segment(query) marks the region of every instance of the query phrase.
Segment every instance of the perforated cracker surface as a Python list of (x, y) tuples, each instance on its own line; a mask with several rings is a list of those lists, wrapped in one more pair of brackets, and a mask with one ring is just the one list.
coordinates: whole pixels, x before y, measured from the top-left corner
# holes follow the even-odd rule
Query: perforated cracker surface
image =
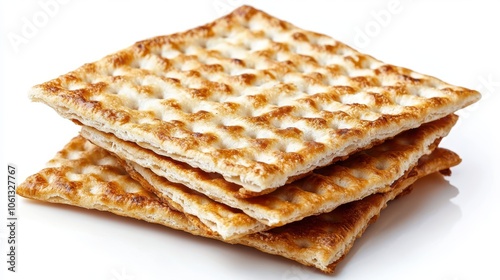
[(34, 87), (31, 93), (33, 100), (45, 102), (64, 116), (133, 142), (206, 171), (220, 173), (227, 180), (243, 186), (242, 192), (258, 194), (271, 191), (298, 176), (402, 131), (445, 116), (477, 100), (480, 96), (477, 92), (448, 84), (435, 78), (384, 63), (359, 52), (327, 36), (304, 30), (248, 6), (243, 6), (230, 14), (209, 24), (181, 33), (148, 39), (46, 83)]
[[(72, 140), (55, 158), (47, 168), (31, 176), (17, 188), (18, 194), (30, 198), (45, 201), (68, 204), (86, 208), (102, 210), (163, 225), (206, 237), (221, 239), (208, 230), (193, 217), (188, 217), (182, 213), (171, 209), (159, 201), (157, 197), (150, 194), (128, 176), (114, 158), (105, 151), (87, 142), (81, 137)], [(336, 264), (349, 250), (355, 239), (361, 235), (371, 221), (376, 217), (387, 202), (417, 179), (427, 174), (456, 165), (461, 161), (453, 152), (438, 148), (431, 156), (422, 159), (417, 167), (410, 173), (409, 177), (393, 186), (392, 191), (384, 194), (378, 194), (343, 206), (330, 213), (308, 218), (267, 232), (253, 234), (230, 242), (244, 244), (272, 254), (280, 255), (306, 265), (313, 266), (325, 272), (332, 272)]]
[(126, 171), (110, 153), (92, 144), (82, 137), (75, 137), (51, 160), (47, 163), (47, 167), (39, 172), (28, 177), (17, 189), (17, 194), (26, 197), (44, 201), (80, 206), (85, 208), (111, 212), (121, 216), (125, 216), (166, 225), (173, 228), (194, 232), (202, 232), (205, 236), (214, 234), (202, 224), (190, 224), (184, 214), (172, 210), (166, 205), (160, 202), (156, 196), (146, 190), (136, 181), (131, 178)]
[(195, 219), (214, 232), (218, 234), (224, 239), (232, 239), (269, 229), (269, 226), (262, 223), (249, 216), (242, 211), (217, 202), (202, 194), (192, 190), (180, 184), (173, 183), (143, 167), (130, 161), (120, 160), (123, 166), (125, 166), (131, 177), (137, 181), (147, 190), (157, 195), (159, 199), (173, 209), (188, 214), (188, 217), (195, 217)]
[(238, 186), (225, 180), (219, 175), (205, 172), (182, 163), (174, 161), (167, 157), (163, 157), (129, 142), (122, 141), (112, 136), (84, 126), (80, 134), (105, 149), (109, 150), (125, 160), (142, 178), (137, 178), (149, 189), (177, 209), (198, 217), (209, 226), (214, 223), (217, 227), (210, 227), (225, 238), (230, 238), (264, 229), (262, 224), (272, 227), (283, 225), (309, 216), (331, 211), (338, 206), (367, 196), (376, 192), (386, 191), (391, 184), (411, 169), (422, 156), (431, 152), (442, 137), (446, 136), (457, 120), (457, 116), (451, 115), (444, 118), (421, 126), (398, 135), (394, 138), (372, 148), (355, 154), (348, 159), (315, 171), (310, 175), (302, 179), (286, 185), (269, 194), (251, 198), (239, 198)]

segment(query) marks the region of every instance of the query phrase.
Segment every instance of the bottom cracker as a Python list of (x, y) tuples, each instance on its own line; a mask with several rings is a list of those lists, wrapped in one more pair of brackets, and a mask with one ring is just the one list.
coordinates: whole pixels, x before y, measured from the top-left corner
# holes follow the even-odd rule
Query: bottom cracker
[[(160, 224), (196, 235), (222, 240), (220, 236), (210, 230), (195, 217), (173, 210), (163, 203), (153, 194), (142, 188), (140, 184), (131, 178), (114, 157), (104, 150), (92, 144), (81, 137), (75, 137), (48, 163), (48, 167), (29, 177), (17, 189), (17, 193), (22, 196), (43, 201), (67, 204), (86, 208), (112, 212), (118, 215), (130, 217)], [(424, 156), (416, 167), (403, 178), (397, 181), (390, 192), (372, 195), (362, 200), (343, 205), (331, 212), (312, 217), (264, 232), (256, 233), (225, 242), (250, 246), (267, 253), (283, 256), (308, 266), (313, 266), (327, 273), (333, 272), (336, 265), (351, 248), (356, 238), (360, 237), (368, 225), (376, 219), (382, 209), (386, 207), (387, 203), (405, 190), (418, 179), (426, 175), (442, 170), (447, 170), (461, 161), (457, 154), (445, 149), (438, 148), (430, 156)]]

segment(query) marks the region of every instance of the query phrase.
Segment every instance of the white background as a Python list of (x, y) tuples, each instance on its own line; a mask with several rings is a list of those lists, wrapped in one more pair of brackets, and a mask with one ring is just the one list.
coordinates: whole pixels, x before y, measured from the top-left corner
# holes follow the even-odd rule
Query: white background
[(167, 279), (375, 279), (428, 279), (451, 280), (474, 279), (500, 279), (499, 262), (500, 166), (499, 123), (500, 85), (498, 28), (500, 24), (499, 8), (491, 1), (320, 1), (252, 2), (254, 6), (303, 28), (327, 34), (384, 61), (438, 77), (448, 82), (479, 90), (484, 95), (480, 102), (460, 112), (461, 120), (442, 144), (462, 155), (463, 163), (454, 169), (451, 177), (432, 176), (420, 181), (412, 194), (390, 204), (378, 220), (357, 243), (334, 275), (327, 276), (279, 257), (270, 256), (252, 249), (194, 237), (159, 226), (94, 211), (81, 210), (74, 207), (49, 205), (18, 198), (17, 273), (7, 272), (6, 184), (8, 163), (16, 164), (18, 184), (31, 174), (36, 172), (71, 138), (79, 132), (75, 124), (60, 117), (47, 106), (30, 102), (26, 94), (29, 88), (148, 37), (180, 31), (206, 23), (244, 2), (235, 0), (183, 1), (64, 1), (48, 10), (42, 5), (55, 0), (34, 1), (2, 1), (0, 5), (1, 35), (0, 81), (1, 131), (1, 187), (0, 266), (5, 279), (103, 279), (110, 280)]

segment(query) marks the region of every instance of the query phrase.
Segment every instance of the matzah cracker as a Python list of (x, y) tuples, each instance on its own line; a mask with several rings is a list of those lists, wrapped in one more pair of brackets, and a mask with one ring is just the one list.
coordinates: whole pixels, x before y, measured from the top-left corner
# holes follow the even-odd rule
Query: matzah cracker
[(57, 203), (75, 205), (85, 208), (111, 212), (118, 215), (125, 216), (165, 225), (173, 228), (195, 233), (199, 231), (207, 235), (210, 231), (201, 227), (190, 224), (184, 214), (172, 210), (164, 204), (153, 194), (143, 189), (139, 183), (131, 178), (114, 157), (104, 150), (87, 141), (82, 137), (75, 137), (51, 160), (47, 163), (47, 167), (38, 173), (27, 178), (16, 190), (19, 195), (29, 198)]
[[(416, 137), (417, 133), (406, 132), (392, 140), (379, 146), (352, 156), (349, 160), (326, 167), (310, 176), (304, 178), (280, 189), (275, 193), (244, 201), (247, 208), (261, 208), (266, 207), (282, 215), (286, 212), (295, 214), (294, 218), (282, 219), (271, 226), (274, 227), (289, 223), (311, 215), (329, 212), (339, 205), (363, 198), (375, 192), (386, 191), (390, 185), (417, 164), (419, 158), (435, 149), (439, 141), (450, 129), (454, 118), (450, 117), (449, 122), (433, 123), (435, 132), (429, 123), (415, 130), (420, 130), (420, 137)], [(250, 233), (259, 232), (270, 228), (257, 220), (250, 217), (238, 209), (231, 208), (225, 205), (223, 200), (219, 203), (200, 193), (192, 190), (181, 184), (173, 183), (149, 170), (131, 161), (121, 160), (131, 177), (140, 182), (143, 187), (154, 193), (163, 201), (176, 210), (195, 216), (203, 222), (206, 226), (226, 239), (236, 238)], [(386, 169), (380, 172), (376, 165), (385, 164)], [(347, 180), (352, 180), (349, 184), (339, 185)], [(276, 198), (283, 198), (279, 206)], [(309, 195), (312, 187), (315, 195)], [(354, 179), (351, 174), (357, 174)], [(265, 221), (270, 221), (268, 216)], [(162, 165), (165, 169), (168, 165)]]
[(224, 239), (232, 239), (253, 233), (263, 231), (269, 229), (270, 227), (245, 214), (241, 210), (232, 208), (222, 203), (215, 202), (206, 196), (190, 189), (180, 184), (173, 183), (155, 174), (149, 170), (130, 161), (120, 160), (130, 176), (141, 184), (143, 188), (153, 193), (164, 203), (176, 210), (190, 215), (198, 220), (212, 231), (218, 234)]
[[(177, 209), (197, 216), (216, 227), (218, 232), (228, 239), (232, 236), (262, 229), (262, 224), (274, 227), (298, 220), (308, 216), (330, 211), (342, 204), (362, 198), (373, 193), (386, 190), (391, 184), (414, 166), (420, 157), (430, 152), (437, 141), (446, 136), (457, 120), (457, 116), (451, 115), (442, 119), (423, 125), (419, 128), (404, 132), (389, 140), (368, 150), (359, 152), (346, 160), (315, 171), (311, 175), (280, 188), (273, 193), (251, 198), (239, 198), (238, 186), (226, 181), (216, 174), (208, 173), (162, 156), (132, 143), (123, 141), (111, 135), (86, 127), (82, 128), (81, 134), (92, 142), (128, 161), (130, 165), (146, 179), (146, 183), (159, 197), (164, 199)], [(241, 211), (260, 222), (246, 218)], [(150, 173), (153, 173), (169, 180), (163, 180)], [(220, 203), (209, 203), (210, 199)], [(227, 205), (238, 210), (231, 209), (221, 204)]]
[[(220, 239), (192, 217), (188, 218), (185, 214), (171, 209), (159, 201), (157, 197), (143, 189), (139, 183), (131, 179), (125, 171), (109, 153), (85, 140), (81, 137), (76, 137), (40, 172), (29, 177), (17, 188), (17, 193), (25, 197), (50, 202), (67, 204), (92, 209), (96, 209), (164, 225), (176, 229), (211, 238)], [(312, 217), (267, 232), (257, 233), (229, 242), (244, 244), (272, 254), (280, 255), (306, 265), (315, 267), (325, 272), (333, 272), (336, 264), (348, 251), (354, 241), (378, 215), (387, 202), (420, 177), (442, 169), (446, 169), (459, 163), (461, 159), (454, 153), (444, 149), (438, 149), (429, 156), (424, 157), (406, 178), (398, 181), (388, 193), (373, 195), (361, 200), (336, 208), (333, 212)]]
[(462, 162), (459, 156), (449, 150), (438, 148), (430, 155), (423, 158), (418, 166), (411, 171), (407, 177), (396, 182), (391, 191), (386, 193), (378, 193), (361, 200), (342, 205), (332, 212), (309, 218), (268, 231), (252, 235), (238, 240), (240, 244), (250, 246), (271, 254), (280, 255), (306, 265), (315, 267), (325, 272), (331, 273), (353, 245), (355, 240), (361, 236), (369, 225), (377, 219), (382, 209), (386, 207), (388, 202), (404, 192), (409, 192), (408, 187), (421, 177), (442, 170), (444, 174), (450, 174), (449, 168)]
[(449, 84), (433, 77), (382, 62), (359, 52), (328, 36), (304, 30), (249, 6), (244, 6), (213, 22), (184, 32), (147, 39), (45, 83), (33, 87), (30, 93), (32, 100), (46, 103), (64, 117), (98, 129), (206, 171), (222, 174), (226, 180), (243, 186), (241, 192), (249, 195), (269, 192), (311, 171), (404, 131), (443, 117), (478, 100), (480, 96), (478, 92)]

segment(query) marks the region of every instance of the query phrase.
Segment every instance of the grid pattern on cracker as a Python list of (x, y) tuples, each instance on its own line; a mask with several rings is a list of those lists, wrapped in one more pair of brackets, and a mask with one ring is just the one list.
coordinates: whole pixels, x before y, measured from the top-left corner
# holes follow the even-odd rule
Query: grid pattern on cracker
[(243, 6), (230, 14), (209, 24), (180, 33), (148, 39), (33, 88), (31, 94), (33, 100), (45, 102), (66, 117), (115, 135), (209, 172), (221, 173), (227, 180), (243, 186), (241, 191), (253, 194), (271, 191), (294, 178), (372, 144), (375, 141), (391, 137), (402, 131), (445, 116), (477, 100), (480, 96), (477, 92), (448, 84), (435, 78), (379, 61), (327, 36), (304, 30), (248, 6)]
[(454, 114), (403, 133), (371, 149), (359, 152), (346, 160), (314, 171), (311, 175), (282, 187), (272, 193), (252, 198), (239, 198), (238, 188), (215, 174), (209, 174), (141, 148), (134, 144), (121, 141), (112, 136), (84, 126), (81, 134), (96, 144), (118, 155), (146, 179), (146, 187), (171, 204), (175, 204), (175, 208), (199, 217), (203, 220), (216, 225), (220, 234), (227, 238), (235, 234), (261, 230), (263, 224), (274, 227), (296, 221), (308, 216), (330, 211), (342, 204), (365, 197), (376, 192), (384, 191), (416, 163), (420, 157), (431, 152), (438, 140), (446, 136), (457, 120)]
[[(48, 163), (48, 167), (26, 179), (17, 189), (18, 194), (26, 197), (50, 202), (67, 204), (92, 209), (96, 209), (164, 225), (170, 227), (206, 237), (221, 239), (218, 235), (213, 234), (193, 217), (171, 209), (160, 201), (157, 197), (143, 189), (140, 184), (130, 178), (114, 157), (104, 150), (87, 142), (81, 137), (76, 137)], [(398, 181), (391, 192), (373, 195), (359, 201), (344, 205), (329, 213), (308, 218), (267, 232), (257, 233), (230, 241), (253, 247), (265, 252), (282, 256), (306, 265), (313, 266), (325, 272), (333, 272), (336, 264), (349, 250), (356, 238), (360, 236), (369, 223), (392, 198), (418, 178), (430, 173), (456, 165), (460, 162), (460, 158), (452, 152), (444, 149), (438, 149), (432, 154), (422, 159), (419, 165), (409, 173), (409, 177)]]
[(190, 215), (188, 217), (194, 217), (212, 231), (220, 235), (222, 239), (232, 239), (253, 233), (263, 231), (270, 228), (237, 209), (232, 208), (224, 204), (216, 202), (207, 197), (180, 184), (175, 184), (132, 162), (121, 160), (120, 161), (132, 178), (139, 182), (143, 188), (157, 195), (159, 199), (173, 209)]
[(409, 191), (408, 187), (423, 176), (442, 170), (447, 170), (442, 174), (449, 174), (449, 168), (460, 163), (461, 159), (457, 154), (445, 149), (438, 148), (430, 155), (423, 158), (418, 166), (413, 169), (406, 178), (402, 178), (395, 183), (390, 192), (375, 194), (361, 200), (342, 205), (331, 212), (309, 218), (264, 232), (251, 235), (247, 238), (243, 238), (237, 241), (271, 254), (281, 255), (299, 262), (305, 265), (313, 266), (329, 273), (333, 272), (336, 266), (348, 252), (357, 238), (361, 236), (369, 225), (377, 219), (382, 209), (386, 207), (388, 202), (404, 192)]
[(108, 152), (92, 144), (82, 137), (75, 137), (47, 163), (46, 168), (26, 179), (17, 189), (17, 193), (25, 197), (46, 201), (80, 206), (85, 208), (111, 212), (115, 214), (167, 225), (172, 228), (195, 232), (200, 231), (208, 235), (213, 234), (201, 224), (191, 225), (187, 222), (187, 218), (182, 213), (172, 210), (164, 204), (153, 194), (144, 189), (139, 183), (131, 178), (115, 157), (111, 156)]

